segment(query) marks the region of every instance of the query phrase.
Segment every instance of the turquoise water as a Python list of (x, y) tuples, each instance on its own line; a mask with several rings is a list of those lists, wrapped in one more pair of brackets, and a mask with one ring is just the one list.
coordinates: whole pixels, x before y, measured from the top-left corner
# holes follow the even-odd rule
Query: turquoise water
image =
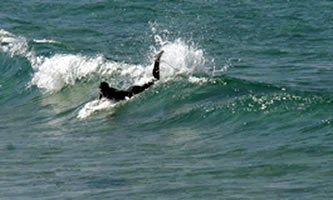
[[(333, 2), (328, 0), (294, 1), (290, 0), (266, 1), (243, 0), (239, 1), (120, 1), (70, 1), (2, 0), (0, 8), (0, 199), (218, 199), (333, 199), (333, 94)], [(97, 100), (99, 82), (106, 81), (116, 88), (123, 89), (150, 81), (154, 55), (161, 50), (165, 51), (161, 61), (161, 80), (153, 87), (131, 99), (118, 103), (106, 100)]]

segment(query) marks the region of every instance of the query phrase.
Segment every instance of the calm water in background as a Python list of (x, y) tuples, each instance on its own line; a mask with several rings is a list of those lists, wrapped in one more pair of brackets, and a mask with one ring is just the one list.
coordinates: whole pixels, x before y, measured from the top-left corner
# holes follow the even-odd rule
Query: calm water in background
[[(242, 0), (238, 1), (121, 1), (70, 1), (1, 0), (0, 8), (0, 199), (238, 199), (333, 199), (333, 55), (333, 2), (328, 0), (295, 1), (291, 0), (265, 1)], [(161, 81), (152, 88), (129, 100), (117, 103), (106, 100), (97, 100), (99, 82), (106, 81), (120, 89), (125, 89), (134, 84), (142, 84), (150, 80), (153, 56), (163, 48), (164, 52), (161, 64)]]

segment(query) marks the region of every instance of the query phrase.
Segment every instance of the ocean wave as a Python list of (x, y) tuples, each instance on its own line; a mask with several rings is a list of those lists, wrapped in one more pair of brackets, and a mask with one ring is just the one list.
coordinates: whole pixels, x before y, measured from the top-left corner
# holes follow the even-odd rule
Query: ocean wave
[[(207, 114), (221, 110), (227, 110), (231, 113), (245, 112), (250, 113), (263, 112), (267, 113), (279, 110), (294, 110), (296, 111), (307, 110), (318, 103), (329, 104), (331, 98), (326, 99), (317, 94), (313, 93), (309, 94), (298, 91), (294, 91), (281, 87), (264, 83), (252, 82), (216, 74), (212, 76), (207, 69), (207, 60), (204, 55), (204, 51), (192, 44), (189, 44), (180, 39), (172, 41), (164, 40), (159, 35), (155, 35), (156, 42), (160, 48), (151, 47), (147, 55), (152, 61), (154, 55), (161, 50), (165, 51), (161, 61), (161, 82), (167, 85), (174, 80), (182, 82), (175, 87), (182, 92), (173, 92), (171, 100), (175, 98), (175, 105), (180, 102), (177, 100), (188, 99), (189, 103), (195, 99), (207, 98), (208, 103), (211, 99), (219, 99), (220, 103), (208, 104), (201, 104), (199, 107), (205, 108), (203, 113)], [(56, 93), (67, 87), (85, 83), (97, 85), (101, 81), (106, 81), (115, 87), (121, 89), (126, 89), (130, 86), (144, 84), (152, 79), (152, 72), (153, 65), (128, 64), (121, 62), (117, 62), (106, 59), (104, 55), (88, 56), (77, 54), (56, 54), (49, 57), (41, 56), (37, 56), (33, 48), (29, 47), (26, 37), (17, 36), (4, 30), (0, 30), (0, 39), (1, 43), (0, 50), (9, 54), (9, 56), (21, 56), (26, 58), (30, 63), (33, 70), (28, 86), (32, 87), (36, 86), (40, 90), (49, 94)], [(106, 110), (113, 111), (115, 104), (107, 101), (91, 100), (87, 100), (87, 102), (79, 102), (82, 106), (77, 114), (77, 118), (81, 119), (85, 119), (97, 112), (101, 110)], [(39, 42), (53, 43), (52, 39)], [(90, 92), (95, 94), (99, 91), (97, 90)], [(197, 93), (198, 86), (201, 92)], [(180, 75), (181, 79), (175, 79)], [(165, 88), (169, 91), (169, 86)], [(198, 97), (199, 94), (204, 97)]]
[[(155, 46), (151, 46), (147, 56), (152, 61), (150, 65), (130, 64), (120, 62), (110, 61), (103, 55), (88, 56), (80, 54), (61, 54), (57, 53), (49, 57), (40, 55), (38, 56), (33, 47), (29, 46), (28, 40), (21, 36), (16, 35), (4, 30), (0, 30), (0, 51), (7, 53), (12, 57), (19, 56), (26, 58), (29, 62), (33, 71), (30, 82), (26, 86), (31, 87), (36, 86), (41, 92), (50, 94), (58, 92), (69, 86), (74, 86), (82, 81), (94, 83), (102, 81), (106, 81), (115, 87), (121, 89), (126, 89), (131, 86), (144, 84), (152, 79), (152, 72), (154, 55), (161, 50), (165, 52), (161, 60), (160, 68), (161, 74), (161, 82), (166, 82), (173, 79), (179, 75), (184, 74), (190, 76), (189, 81), (195, 83), (199, 84), (206, 81), (205, 78), (197, 78), (190, 75), (194, 73), (207, 71), (206, 66), (207, 60), (204, 55), (204, 51), (191, 42), (186, 42), (180, 38), (170, 41), (156, 34), (154, 37), (157, 48)], [(89, 116), (97, 110), (112, 108), (114, 104), (108, 104), (105, 102), (99, 102), (94, 100), (86, 103), (81, 109), (78, 114), (78, 118), (83, 119)], [(33, 39), (33, 43), (61, 44), (61, 42), (45, 39)]]
[[(56, 92), (67, 86), (74, 85), (79, 80), (83, 79), (96, 81), (101, 80), (112, 82), (113, 85), (126, 88), (134, 84), (138, 85), (143, 84), (151, 79), (152, 64), (147, 66), (122, 63), (107, 60), (103, 55), (88, 56), (77, 54), (56, 54), (50, 57), (40, 56), (36, 56), (36, 52), (29, 46), (26, 38), (18, 36), (4, 30), (0, 30), (0, 50), (7, 53), (11, 56), (23, 56), (29, 61), (34, 72), (31, 80), (28, 86), (36, 86), (44, 92)], [(165, 51), (161, 61), (161, 77), (162, 81), (167, 81), (180, 74), (190, 74), (202, 71), (205, 67), (206, 60), (203, 51), (192, 44), (188, 44), (179, 38), (173, 41), (164, 40), (156, 34), (155, 41), (160, 46), (159, 50), (152, 46), (150, 51), (147, 55), (152, 61), (155, 54), (161, 50)], [(44, 43), (57, 44), (61, 42), (46, 39), (40, 40), (34, 39), (33, 41), (37, 43)], [(114, 73), (118, 77), (112, 76)], [(122, 85), (116, 82), (122, 82)]]
[[(205, 100), (198, 104), (194, 103), (194, 107), (186, 111), (200, 110), (203, 116), (208, 116), (212, 113), (220, 112), (235, 113), (256, 113), (260, 112), (267, 113), (282, 111), (309, 111), (318, 104), (330, 105), (333, 100), (329, 97), (324, 97), (320, 94), (303, 92), (270, 84), (247, 81), (218, 74), (212, 76), (207, 69), (207, 60), (204, 55), (204, 51), (192, 44), (187, 43), (180, 39), (172, 41), (164, 40), (157, 34), (155, 38), (158, 48), (152, 47), (147, 55), (152, 61), (154, 55), (161, 50), (165, 51), (161, 61), (161, 82), (164, 87), (160, 89), (160, 95), (164, 94), (170, 104), (178, 104), (182, 102), (189, 104), (198, 100)], [(55, 54), (49, 57), (37, 56), (34, 50), (29, 46), (26, 38), (1, 30), (0, 35), (0, 50), (11, 56), (23, 56), (31, 63), (32, 73), (28, 86), (37, 88), (41, 91), (50, 94), (57, 93), (70, 86), (88, 84), (90, 89), (101, 81), (106, 81), (115, 87), (121, 89), (126, 89), (130, 86), (144, 84), (152, 79), (152, 64), (148, 65), (130, 64), (108, 60), (104, 55), (89, 56), (78, 54)], [(77, 119), (86, 119), (102, 110), (112, 112), (117, 103), (101, 100), (95, 100), (96, 95), (93, 100), (86, 98), (85, 102), (80, 101), (77, 105), (79, 110), (77, 114)], [(91, 91), (95, 96), (98, 92), (97, 87), (95, 91)], [(40, 42), (54, 42), (46, 40)], [(178, 90), (171, 92), (171, 88)]]

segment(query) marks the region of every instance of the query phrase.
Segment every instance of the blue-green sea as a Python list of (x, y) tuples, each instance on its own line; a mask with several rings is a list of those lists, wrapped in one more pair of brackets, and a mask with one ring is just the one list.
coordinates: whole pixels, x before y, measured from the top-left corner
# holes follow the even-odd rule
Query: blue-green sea
[[(333, 0), (308, 0), (304, 1), (288, 0), (239, 0), (235, 1), (209, 0), (129, 0), (81, 0), (77, 1), (53, 0), (1, 0), (0, 5), (0, 200), (7, 200), (170, 200), (218, 199), (235, 200), (273, 200), (277, 199), (300, 200), (328, 200), (333, 198)], [(161, 79), (154, 86), (130, 99), (118, 102), (105, 99), (98, 100), (100, 82), (106, 81), (113, 87), (124, 90), (134, 85), (141, 85), (153, 79), (152, 73), (154, 56), (164, 49), (160, 67)]]

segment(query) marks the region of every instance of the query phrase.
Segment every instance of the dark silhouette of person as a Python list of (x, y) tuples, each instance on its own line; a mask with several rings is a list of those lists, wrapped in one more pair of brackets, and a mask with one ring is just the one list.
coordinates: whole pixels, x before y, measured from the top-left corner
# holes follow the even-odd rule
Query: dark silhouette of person
[(100, 91), (100, 93), (99, 100), (103, 97), (110, 99), (115, 101), (124, 100), (127, 98), (130, 98), (135, 95), (142, 92), (153, 85), (154, 83), (160, 79), (160, 72), (159, 67), (160, 63), (160, 59), (164, 51), (160, 51), (155, 57), (154, 63), (154, 67), (152, 72), (154, 79), (151, 81), (143, 85), (139, 86), (133, 86), (129, 88), (126, 90), (118, 90), (109, 86), (107, 82), (101, 82), (99, 87)]

